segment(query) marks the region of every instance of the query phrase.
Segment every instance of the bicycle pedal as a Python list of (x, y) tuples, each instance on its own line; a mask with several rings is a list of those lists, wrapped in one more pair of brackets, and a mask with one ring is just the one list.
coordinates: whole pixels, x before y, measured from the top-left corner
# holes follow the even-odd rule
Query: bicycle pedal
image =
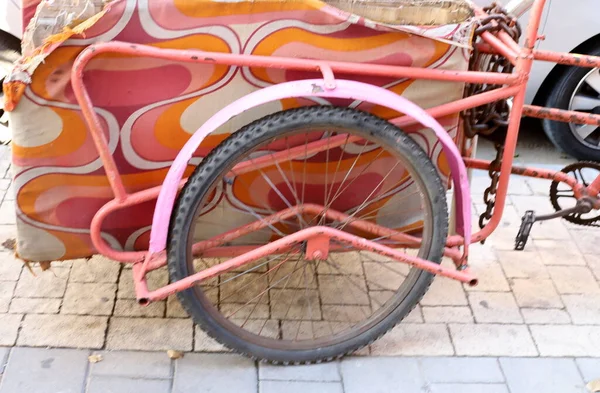
[(515, 240), (515, 250), (521, 251), (524, 250), (526, 244), (528, 240), (532, 227), (536, 220), (536, 217), (534, 211), (528, 210), (522, 218), (522, 222), (518, 233)]

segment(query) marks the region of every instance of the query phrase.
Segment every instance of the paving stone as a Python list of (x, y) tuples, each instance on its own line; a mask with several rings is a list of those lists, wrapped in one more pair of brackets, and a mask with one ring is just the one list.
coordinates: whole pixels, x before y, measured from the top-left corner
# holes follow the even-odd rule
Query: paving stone
[(504, 383), (504, 378), (496, 358), (479, 358), (433, 357), (431, 358), (420, 358), (421, 369), (426, 380), (430, 383), (488, 383)]
[(470, 262), (471, 269), (478, 279), (478, 285), (473, 287), (469, 286), (465, 284), (465, 289), (472, 292), (481, 291), (509, 291), (510, 288), (505, 275), (500, 264), (495, 261), (486, 261), (476, 262)]
[(322, 304), (343, 304), (366, 305), (370, 305), (370, 300), (367, 292), (367, 288), (363, 278), (356, 276), (347, 276), (325, 275), (319, 275), (318, 280), (320, 291)]
[(522, 323), (523, 319), (512, 294), (508, 292), (474, 292), (469, 294), (469, 300), (475, 319), (477, 323)]
[(511, 286), (516, 300), (520, 307), (541, 308), (562, 308), (563, 304), (551, 280), (543, 279), (511, 279)]
[(0, 282), (0, 313), (4, 313), (8, 312), (12, 297), (16, 286), (16, 282), (6, 281), (8, 282)]
[(0, 382), (1, 382), (3, 374), (4, 374), (5, 368), (8, 361), (8, 358), (11, 348), (7, 347), (0, 347)]
[(230, 350), (212, 338), (207, 335), (200, 327), (196, 325), (194, 329), (194, 351), (201, 352), (227, 352)]
[(238, 355), (228, 354), (187, 354), (183, 358), (176, 361), (172, 393), (184, 393), (193, 392), (197, 393), (222, 392), (255, 393), (257, 385), (257, 373), (254, 362)]
[(581, 356), (600, 357), (600, 326), (546, 325), (530, 325), (530, 330), (539, 350), (541, 356)]
[(165, 352), (143, 352), (121, 351), (104, 351), (96, 353), (102, 354), (103, 361), (91, 365), (91, 375), (96, 376), (112, 376), (136, 378), (146, 378), (151, 379), (160, 378), (167, 379), (171, 377), (171, 361)]
[(317, 382), (295, 381), (277, 381), (268, 380), (259, 382), (259, 393), (278, 393), (282, 392), (291, 393), (304, 393), (308, 392), (321, 393), (343, 393), (342, 383), (336, 382)]
[[(270, 292), (272, 318), (276, 319), (295, 320), (321, 320), (322, 316), (319, 298), (319, 292), (316, 290), (290, 289), (271, 289)], [(356, 316), (352, 316), (355, 318), (363, 318), (364, 314)], [(366, 315), (371, 314), (369, 309)], [(361, 311), (354, 309), (352, 311)]]
[(554, 283), (559, 293), (564, 294), (596, 294), (600, 293), (600, 287), (590, 269), (586, 267), (574, 266), (551, 266), (548, 269)]
[(117, 299), (114, 310), (113, 315), (117, 316), (136, 317), (163, 317), (165, 313), (165, 302), (163, 301), (153, 302), (146, 306), (142, 306), (134, 299)]
[[(378, 261), (385, 257), (379, 257), (378, 254), (374, 254), (366, 252), (346, 252), (344, 253), (334, 253), (330, 254), (331, 264), (318, 263), (317, 272), (319, 274), (339, 274), (341, 273), (362, 276), (364, 273), (362, 260), (369, 261), (373, 259)], [(294, 265), (294, 263), (288, 264), (282, 266)]]
[(134, 392), (134, 391), (148, 393), (169, 393), (171, 384), (169, 380), (157, 380), (159, 379), (149, 380), (119, 377), (92, 377), (89, 382), (86, 392), (91, 393)]
[(88, 362), (87, 358), (88, 354), (86, 350), (29, 348), (18, 347), (13, 349), (0, 387), (0, 393), (13, 393), (17, 392), (38, 393), (79, 393), (84, 391), (85, 377)]
[(509, 393), (508, 388), (503, 384), (434, 384), (429, 386), (428, 387), (428, 392), (435, 393)]
[(507, 384), (510, 389), (511, 393), (528, 393), (533, 392), (556, 393), (580, 393), (584, 391), (584, 384), (573, 359), (531, 359), (501, 358), (500, 363), (507, 380)]
[(290, 367), (270, 365), (263, 363), (259, 363), (259, 379), (264, 380), (273, 380), (284, 381), (288, 380), (293, 381), (319, 381), (336, 382), (341, 380), (338, 369), (339, 364), (336, 362), (331, 362), (327, 363), (310, 365), (302, 365)]
[(535, 250), (525, 251), (498, 251), (499, 260), (507, 278), (550, 278), (545, 265), (542, 262), (540, 254)]
[[(119, 280), (117, 295), (119, 299), (125, 298), (134, 299), (136, 298), (132, 273), (132, 269), (122, 269)], [(149, 290), (152, 290), (164, 286), (168, 284), (168, 272), (165, 268), (160, 269), (149, 272), (146, 276)]]
[(347, 358), (342, 360), (340, 369), (344, 383), (344, 387), (345, 393), (363, 393), (367, 392), (378, 393), (421, 392), (425, 385), (425, 381), (420, 371), (418, 360), (413, 358), (394, 358), (378, 357), (364, 358)]
[(0, 224), (5, 225), (10, 225), (16, 223), (16, 219), (15, 202), (13, 201), (3, 201), (0, 206)]
[(15, 258), (13, 253), (4, 252), (0, 252), (0, 281), (17, 281), (23, 269), (23, 263)]
[(14, 201), (16, 196), (14, 185), (15, 184), (11, 182), (10, 186), (9, 187), (6, 191), (4, 196), (4, 200), (9, 201)]
[(260, 273), (247, 273), (239, 276), (239, 273), (225, 273), (221, 275), (221, 279), (228, 282), (220, 286), (220, 295), (221, 301), (231, 303), (239, 303), (243, 304), (248, 303), (260, 303), (267, 304), (269, 299), (268, 295), (269, 282), (266, 274)]
[(0, 244), (1, 244), (7, 240), (15, 240), (17, 231), (16, 229), (16, 225), (0, 225)]
[(464, 323), (473, 323), (473, 318), (472, 313), (470, 308), (465, 306), (439, 306), (437, 307), (422, 307), (422, 310), (425, 322), (430, 323), (447, 323), (451, 322)]
[[(235, 303), (220, 303), (220, 313), (228, 318), (240, 319), (243, 320), (247, 318), (252, 319), (269, 319), (270, 309), (269, 304), (247, 304), (247, 305)], [(185, 314), (187, 319), (190, 315)], [(281, 307), (286, 304), (278, 305)], [(183, 309), (180, 305), (180, 309), (183, 310)], [(274, 299), (278, 302), (278, 299)], [(180, 313), (180, 317), (182, 317)]]
[(112, 349), (143, 350), (167, 350), (171, 349), (178, 350), (190, 351), (192, 347), (193, 325), (191, 320), (154, 318), (136, 318), (114, 317), (111, 320), (107, 336), (107, 348)]
[(529, 196), (534, 195), (533, 192), (528, 183), (527, 178), (520, 176), (512, 175), (509, 180), (508, 193), (511, 195), (520, 195)]
[(36, 272), (37, 276), (33, 276), (30, 272), (26, 271), (22, 274), (18, 282), (15, 294), (18, 297), (45, 298), (60, 298), (64, 295), (69, 274), (70, 268), (63, 268), (53, 267), (52, 269), (41, 272)]
[(445, 324), (413, 324), (401, 323), (371, 345), (372, 354), (378, 356), (415, 355), (432, 356), (451, 355), (455, 353)]
[(74, 261), (70, 277), (70, 282), (83, 282), (106, 283), (116, 283), (118, 278), (121, 267), (121, 263), (109, 259), (101, 255), (96, 255), (89, 259), (82, 259)]
[(463, 306), (468, 304), (465, 293), (461, 284), (457, 281), (443, 277), (436, 277), (420, 303), (423, 306)]
[(85, 316), (54, 314), (30, 314), (25, 316), (19, 336), (17, 341), (17, 345), (25, 346), (44, 347), (95, 348), (101, 348), (104, 344), (104, 335), (107, 325), (107, 317), (99, 316)]
[(568, 312), (569, 313), (574, 324), (600, 324), (600, 294), (586, 294), (584, 295), (563, 295), (562, 298)]
[(15, 344), (17, 337), (17, 335), (22, 318), (22, 315), (16, 314), (0, 314), (0, 346), (11, 346)]
[[(182, 306), (177, 297), (177, 296), (173, 295), (168, 298), (166, 302), (166, 316), (173, 318), (189, 318), (189, 316)], [(218, 295), (218, 291), (211, 291), (216, 295)]]
[(547, 309), (525, 308), (521, 308), (521, 312), (527, 324), (571, 324), (571, 319), (569, 315), (566, 311), (559, 309)]
[(596, 358), (579, 358), (575, 360), (577, 365), (583, 377), (584, 382), (588, 383), (591, 381), (596, 380), (600, 378), (600, 359)]
[[(298, 263), (294, 260), (290, 260), (283, 262), (275, 260), (271, 265), (271, 272), (266, 276), (271, 287), (276, 288), (284, 288), (302, 289), (306, 287), (313, 289), (317, 288), (317, 280), (314, 271), (314, 267), (311, 265), (303, 264), (302, 262)], [(338, 266), (343, 270), (341, 266), (352, 267), (352, 263), (348, 264), (341, 262)], [(252, 275), (257, 279), (256, 283), (264, 279), (258, 275)], [(254, 286), (254, 284), (249, 284), (249, 287), (260, 289)], [(360, 267), (360, 263), (354, 263), (354, 265)], [(335, 268), (328, 266), (331, 270), (335, 271)]]
[(585, 254), (584, 257), (588, 265), (592, 271), (595, 276), (596, 280), (600, 280), (600, 254), (594, 255)]
[(534, 225), (538, 228), (534, 228), (531, 233), (531, 237), (534, 241), (547, 240), (563, 241), (570, 238), (569, 230), (565, 224), (562, 220), (552, 220), (550, 221), (546, 221), (538, 222)]
[(583, 229), (571, 229), (572, 238), (576, 244), (579, 250), (584, 254), (596, 255), (598, 253), (597, 246), (598, 233), (590, 228)]
[(541, 262), (546, 265), (584, 266), (587, 264), (582, 254), (573, 243), (569, 243), (565, 244), (564, 239), (560, 241), (556, 240), (539, 240), (535, 241), (536, 248), (538, 249), (541, 257)]
[(537, 351), (527, 328), (525, 325), (496, 324), (450, 324), (449, 327), (457, 355), (472, 356), (537, 356)]
[(69, 283), (65, 294), (61, 311), (62, 314), (97, 315), (111, 315), (113, 310), (115, 295), (117, 287), (116, 284), (106, 283)]
[(61, 301), (61, 299), (57, 299), (49, 298), (45, 299), (41, 298), (13, 298), (10, 305), (9, 313), (26, 314), (55, 314), (59, 312)]
[(548, 196), (549, 188), (549, 183), (547, 180), (543, 179), (531, 178), (527, 178), (526, 180), (530, 187), (533, 191), (534, 195), (538, 195), (546, 197)]
[(416, 305), (414, 309), (401, 321), (404, 323), (423, 323), (424, 321), (423, 315), (422, 312), (422, 308), (418, 305)]
[(402, 264), (395, 262), (388, 263), (378, 262), (363, 262), (366, 277), (369, 282), (371, 289), (377, 288), (382, 289), (386, 289), (396, 291), (406, 278), (410, 271), (410, 265)]
[(0, 182), (0, 190), (7, 191), (10, 186), (12, 182), (11, 179), (1, 179)]

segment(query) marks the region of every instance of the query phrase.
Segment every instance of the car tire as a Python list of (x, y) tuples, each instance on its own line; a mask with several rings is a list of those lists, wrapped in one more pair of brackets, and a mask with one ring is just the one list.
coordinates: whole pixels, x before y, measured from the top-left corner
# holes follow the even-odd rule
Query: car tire
[[(600, 69), (590, 70), (589, 68), (569, 67), (557, 80), (547, 99), (545, 107), (567, 110), (575, 110), (590, 113), (600, 114)], [(560, 122), (544, 119), (542, 122), (544, 130), (552, 143), (559, 149), (576, 159), (583, 160), (600, 161), (600, 127), (590, 126), (584, 128), (580, 125)], [(591, 55), (600, 55), (600, 45), (587, 53)], [(594, 88), (587, 81), (594, 80)], [(596, 100), (599, 105), (594, 105)]]
[[(0, 31), (0, 86), (1, 86), (5, 78), (11, 70), (14, 62), (18, 60), (20, 56), (21, 47), (20, 46), (20, 41), (7, 33)], [(0, 144), (6, 144), (10, 142), (11, 136), (8, 126), (7, 116), (6, 115), (3, 108), (4, 95), (0, 88)]]

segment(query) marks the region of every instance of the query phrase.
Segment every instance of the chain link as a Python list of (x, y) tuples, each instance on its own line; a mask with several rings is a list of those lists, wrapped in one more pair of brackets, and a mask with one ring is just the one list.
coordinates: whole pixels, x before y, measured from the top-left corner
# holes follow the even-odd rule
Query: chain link
[[(510, 106), (507, 100), (500, 100), (462, 112), (465, 136), (471, 138), (480, 135), (493, 140), (496, 151), (496, 156), (489, 169), (488, 173), (491, 180), (490, 186), (485, 190), (483, 198), (486, 209), (480, 216), (479, 225), (482, 229), (492, 217), (495, 205), (497, 189), (500, 176), (500, 169), (502, 156), (504, 149), (503, 145), (509, 121)], [(519, 23), (500, 6), (495, 3), (483, 10), (489, 15), (479, 21), (480, 26), (475, 30), (473, 43), (477, 43), (481, 34), (485, 32), (495, 33), (501, 31), (506, 32), (514, 41), (518, 42), (522, 32)], [(497, 73), (511, 74), (515, 68), (502, 54), (481, 53), (475, 44), (468, 68), (473, 71), (483, 71)], [(498, 89), (501, 85), (481, 84), (467, 84), (464, 95), (467, 97)]]
[(496, 151), (496, 157), (491, 163), (488, 173), (491, 180), (491, 184), (484, 192), (483, 200), (486, 206), (486, 210), (480, 215), (479, 222), (480, 228), (483, 228), (492, 217), (495, 205), (497, 189), (500, 176), (501, 159), (505, 148), (500, 144), (494, 144)]
[[(508, 125), (508, 119), (510, 112), (510, 107), (507, 100), (501, 100), (466, 110), (462, 114), (464, 120), (464, 131), (466, 136), (470, 138), (479, 135), (489, 137), (501, 128), (506, 129)], [(495, 32), (504, 31), (514, 40), (518, 42), (521, 35), (521, 28), (517, 21), (512, 17), (500, 6), (494, 4), (483, 9), (489, 14), (480, 21), (480, 26), (475, 30), (473, 42), (477, 43), (479, 36), (485, 32)], [(475, 71), (483, 71), (497, 73), (511, 74), (515, 68), (504, 56), (497, 54), (481, 53), (475, 44), (470, 60), (469, 69)], [(498, 85), (482, 84), (467, 84), (464, 95), (467, 97), (487, 92), (502, 87)]]

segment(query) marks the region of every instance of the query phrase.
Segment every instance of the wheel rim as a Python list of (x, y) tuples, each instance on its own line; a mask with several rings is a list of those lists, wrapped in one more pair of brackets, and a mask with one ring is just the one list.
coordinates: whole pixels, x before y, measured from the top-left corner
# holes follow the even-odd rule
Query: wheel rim
[[(358, 336), (379, 323), (400, 305), (421, 275), (426, 273), (372, 253), (365, 252), (333, 253), (324, 261), (308, 261), (303, 257), (301, 244), (287, 253), (263, 258), (238, 270), (224, 274), (195, 287), (194, 292), (209, 314), (230, 332), (250, 343), (279, 350), (309, 350), (337, 344)], [(394, 213), (403, 212), (397, 206), (407, 205), (406, 214), (421, 222), (420, 233), (424, 240), (418, 250), (405, 250), (410, 254), (427, 259), (431, 247), (432, 215), (433, 208), (423, 194), (427, 191), (413, 168), (404, 158), (392, 153), (394, 149), (386, 145), (373, 146), (372, 142), (341, 146), (342, 153), (333, 149), (318, 153), (332, 168), (336, 167), (333, 177), (324, 181), (334, 185), (308, 194), (305, 182), (298, 180), (302, 172), (298, 167), (311, 170), (311, 158), (281, 162), (247, 177), (237, 176), (235, 181), (219, 176), (210, 188), (215, 190), (196, 210), (196, 225), (201, 228), (223, 224), (220, 219), (210, 219), (210, 213), (218, 210), (217, 194), (220, 188), (224, 189), (223, 198), (233, 199), (232, 194), (247, 195), (238, 188), (245, 187), (255, 192), (257, 182), (271, 187), (270, 200), (279, 203), (278, 209), (289, 207), (294, 201), (316, 203), (322, 194), (322, 206), (344, 210), (353, 219), (369, 219), (379, 215), (382, 208), (370, 209), (371, 205), (390, 191), (412, 186), (418, 189), (409, 193), (419, 198), (417, 215), (410, 211), (416, 203), (400, 203), (393, 209)], [(385, 165), (381, 157), (389, 158), (385, 154), (395, 158), (398, 164), (385, 163), (390, 169), (380, 174), (381, 179), (373, 189), (381, 192), (368, 192), (366, 200), (349, 207), (337, 202), (345, 192), (359, 192), (361, 187), (351, 187), (352, 170), (356, 176), (365, 168)], [(330, 127), (320, 129), (312, 127), (310, 131), (298, 130), (277, 138), (271, 138), (251, 152), (257, 157), (266, 145), (272, 153), (275, 145), (287, 149), (302, 140), (308, 141), (346, 134), (366, 136), (355, 130), (341, 130)], [(329, 225), (349, 231), (348, 223), (331, 223), (322, 220), (312, 223), (302, 217), (297, 217), (279, 226), (265, 228), (273, 238), (310, 224)], [(190, 232), (188, 239), (188, 269), (198, 271), (221, 262), (218, 258), (191, 257), (191, 248), (196, 232)], [(251, 207), (252, 211), (245, 211), (250, 221), (278, 210), (255, 205), (249, 200), (237, 200), (238, 211)], [(397, 183), (388, 180), (400, 165), (411, 176)], [(254, 233), (241, 243), (248, 244), (260, 236)], [(388, 238), (374, 238), (378, 242), (393, 245)], [(343, 173), (336, 171), (342, 165), (352, 169)], [(230, 169), (243, 158), (231, 163)], [(231, 228), (222, 228), (217, 232), (224, 232)]]
[[(594, 69), (589, 72), (578, 84), (574, 92), (571, 97), (569, 105), (569, 110), (589, 113), (600, 114), (600, 69)], [(569, 123), (570, 130), (577, 139), (583, 144), (588, 147), (596, 150), (600, 150), (600, 127), (593, 125), (582, 125)]]

